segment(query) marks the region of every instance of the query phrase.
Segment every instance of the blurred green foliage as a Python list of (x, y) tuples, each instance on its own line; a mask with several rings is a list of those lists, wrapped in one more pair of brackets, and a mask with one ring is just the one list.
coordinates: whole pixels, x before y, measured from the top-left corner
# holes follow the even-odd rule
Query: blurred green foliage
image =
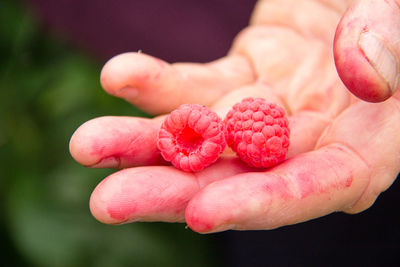
[(68, 152), (68, 141), (73, 132), (80, 124), (94, 117), (105, 115), (119, 115), (146, 116), (142, 112), (119, 99), (109, 96), (101, 89), (98, 81), (101, 65), (65, 43), (50, 36), (39, 27), (33, 16), (14, 0), (2, 0), (0, 4), (0, 208), (2, 215), (0, 221), (0, 235), (4, 254), (1, 261), (9, 266), (190, 266), (213, 266), (215, 261), (209, 237), (198, 235), (185, 228), (184, 224), (141, 223), (119, 226), (110, 226), (99, 223), (90, 215), (88, 204), (90, 193), (101, 179), (110, 174), (112, 170), (97, 170), (84, 168), (73, 161)]

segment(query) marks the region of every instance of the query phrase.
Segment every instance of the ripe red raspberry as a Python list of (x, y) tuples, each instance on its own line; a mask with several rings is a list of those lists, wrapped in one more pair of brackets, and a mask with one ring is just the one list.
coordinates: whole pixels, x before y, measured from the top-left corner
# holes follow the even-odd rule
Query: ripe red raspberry
[(161, 153), (165, 160), (171, 161), (174, 166), (185, 171), (199, 171), (216, 161), (226, 146), (225, 127), (223, 121), (219, 118), (217, 114), (207, 108), (207, 107), (195, 104), (184, 104), (169, 114), (163, 123), (159, 132), (157, 145)]
[(285, 159), (289, 145), (289, 135), (290, 131), (288, 127), (288, 121), (285, 115), (285, 111), (280, 107), (261, 98), (246, 98), (234, 105), (227, 115), (225, 119), (227, 134), (227, 144), (237, 153), (241, 160), (254, 167), (272, 167)]

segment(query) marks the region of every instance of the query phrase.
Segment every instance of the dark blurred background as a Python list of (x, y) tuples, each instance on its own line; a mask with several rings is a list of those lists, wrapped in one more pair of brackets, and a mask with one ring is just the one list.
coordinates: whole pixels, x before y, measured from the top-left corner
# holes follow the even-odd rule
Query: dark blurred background
[(97, 116), (110, 115), (149, 116), (121, 100), (108, 95), (100, 88), (99, 75), (101, 68), (110, 57), (123, 52), (141, 50), (146, 53), (158, 56), (168, 61), (206, 61), (215, 59), (225, 54), (232, 37), (247, 24), (253, 1), (237, 1), (235, 8), (222, 17), (215, 15), (230, 5), (229, 1), (199, 2), (142, 0), (138, 1), (118, 1), (36, 0), (28, 1), (0, 0), (0, 216), (1, 266), (188, 266), (217, 266), (219, 259), (215, 243), (210, 236), (201, 236), (185, 228), (185, 224), (140, 223), (115, 227), (102, 224), (93, 219), (87, 206), (91, 192), (100, 181), (113, 171), (84, 168), (73, 161), (68, 152), (68, 142), (75, 129), (84, 122)]
[(2, 266), (233, 266), (399, 266), (400, 222), (398, 209), (400, 190), (398, 181), (380, 197), (372, 208), (358, 215), (333, 214), (313, 221), (270, 231), (230, 232), (208, 235), (199, 235), (185, 228), (185, 224), (141, 223), (119, 226), (109, 226), (98, 223), (89, 213), (88, 202), (92, 189), (113, 170), (86, 169), (74, 162), (68, 152), (68, 141), (75, 129), (84, 122), (95, 117), (105, 115), (149, 116), (121, 100), (107, 95), (99, 86), (99, 73), (106, 60), (119, 53), (140, 50), (170, 62), (181, 61), (207, 62), (224, 55), (228, 50), (232, 39), (248, 22), (255, 0), (212, 0), (208, 1), (160, 0), (80, 0), (34, 0), (28, 1), (0, 0), (0, 234)]

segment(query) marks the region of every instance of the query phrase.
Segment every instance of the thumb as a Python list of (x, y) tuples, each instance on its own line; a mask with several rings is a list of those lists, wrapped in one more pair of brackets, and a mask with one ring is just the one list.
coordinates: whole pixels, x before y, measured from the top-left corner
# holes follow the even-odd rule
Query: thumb
[(359, 0), (354, 2), (344, 15), (337, 27), (334, 44), (334, 50), (335, 62), (338, 73), (343, 82), (352, 93), (363, 100), (371, 102), (378, 102), (383, 101), (392, 96), (399, 87), (400, 75), (400, 0)]

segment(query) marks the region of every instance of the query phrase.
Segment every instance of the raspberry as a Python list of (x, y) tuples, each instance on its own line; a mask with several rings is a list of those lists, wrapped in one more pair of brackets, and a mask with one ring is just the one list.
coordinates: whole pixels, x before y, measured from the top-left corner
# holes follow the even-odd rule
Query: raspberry
[(253, 167), (272, 167), (285, 159), (289, 145), (289, 137), (290, 131), (288, 125), (288, 121), (285, 115), (285, 111), (280, 107), (261, 98), (246, 98), (234, 105), (227, 115), (225, 120), (227, 135), (227, 143), (237, 154), (242, 161)]
[(207, 108), (207, 107), (195, 104), (184, 104), (169, 114), (163, 123), (159, 132), (157, 145), (164, 159), (171, 162), (176, 167), (186, 171), (190, 171), (194, 172), (199, 171), (216, 161), (226, 146), (225, 127), (223, 121), (219, 118), (217, 114)]

